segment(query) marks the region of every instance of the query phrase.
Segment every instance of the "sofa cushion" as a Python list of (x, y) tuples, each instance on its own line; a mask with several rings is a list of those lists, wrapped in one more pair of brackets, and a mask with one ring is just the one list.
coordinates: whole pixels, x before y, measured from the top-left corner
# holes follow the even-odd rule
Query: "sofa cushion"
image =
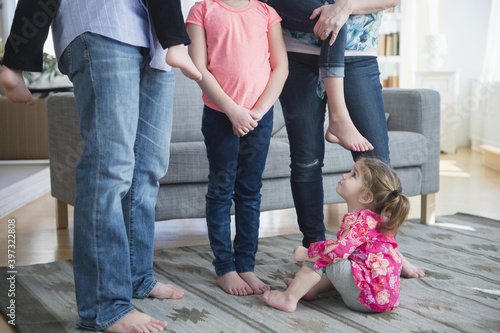
[[(209, 169), (205, 145), (201, 140), (196, 142), (180, 142), (171, 144), (171, 149), (169, 169), (166, 176), (160, 180), (160, 184), (199, 183), (207, 182), (208, 173)], [(423, 135), (411, 132), (390, 131), (389, 136), (389, 143), (392, 160), (391, 165), (396, 168), (419, 166), (427, 160), (427, 141)], [(287, 138), (272, 138), (264, 172), (263, 179), (290, 177), (290, 157), (289, 144)], [(336, 144), (326, 144), (326, 151), (323, 172), (325, 174), (349, 172), (354, 163), (350, 152)]]
[[(196, 183), (208, 181), (209, 166), (206, 154), (206, 147), (202, 141), (196, 142), (186, 142), (172, 143), (170, 149), (170, 159), (169, 168), (167, 174), (160, 180), (160, 184)], [(264, 179), (284, 177), (288, 177), (290, 173), (289, 162), (290, 164), (288, 139), (283, 138), (272, 138), (265, 169), (263, 176)]]

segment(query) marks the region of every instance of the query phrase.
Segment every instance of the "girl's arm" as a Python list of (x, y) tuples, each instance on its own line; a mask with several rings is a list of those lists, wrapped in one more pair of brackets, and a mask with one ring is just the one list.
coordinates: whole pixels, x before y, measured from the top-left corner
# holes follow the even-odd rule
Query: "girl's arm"
[(223, 90), (213, 75), (208, 69), (208, 60), (206, 42), (205, 29), (197, 25), (188, 23), (187, 28), (189, 36), (192, 41), (188, 48), (188, 52), (195, 65), (202, 74), (202, 80), (198, 84), (211, 101), (215, 103), (229, 118), (233, 126), (233, 130), (234, 134), (240, 137), (252, 130), (259, 124), (252, 118), (250, 110), (244, 108), (235, 103)]
[(310, 18), (313, 19), (319, 16), (319, 18), (314, 28), (314, 33), (324, 41), (327, 37), (324, 33), (326, 31), (330, 31), (335, 37), (341, 28), (347, 21), (350, 15), (358, 15), (374, 13), (388, 8), (395, 7), (399, 2), (399, 0), (340, 0), (333, 4), (320, 7), (314, 10)]
[(268, 82), (264, 91), (253, 108), (252, 113), (254, 119), (259, 120), (266, 114), (278, 98), (282, 90), (288, 74), (288, 59), (284, 42), (280, 23), (275, 23), (270, 29), (268, 33), (270, 56), (270, 63), (272, 71)]

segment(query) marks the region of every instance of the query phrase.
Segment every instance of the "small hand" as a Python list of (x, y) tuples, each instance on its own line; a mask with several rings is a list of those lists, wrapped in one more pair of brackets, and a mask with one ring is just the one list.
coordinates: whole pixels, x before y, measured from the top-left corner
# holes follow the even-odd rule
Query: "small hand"
[(233, 132), (236, 136), (241, 137), (247, 134), (254, 129), (259, 124), (252, 118), (251, 111), (242, 107), (238, 106), (235, 108), (226, 112), (225, 112), (232, 124)]

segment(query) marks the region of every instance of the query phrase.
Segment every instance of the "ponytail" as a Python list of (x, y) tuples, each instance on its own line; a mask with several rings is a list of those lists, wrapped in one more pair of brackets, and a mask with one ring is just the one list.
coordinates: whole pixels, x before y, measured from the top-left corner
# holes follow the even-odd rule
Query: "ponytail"
[(402, 188), (400, 180), (395, 171), (382, 161), (375, 158), (368, 158), (364, 157), (359, 159), (363, 174), (364, 190), (373, 194), (373, 200), (371, 210), (380, 215), (386, 217), (386, 221), (378, 226), (379, 231), (388, 235), (395, 235), (404, 222), (408, 218), (410, 207), (409, 199), (402, 193)]

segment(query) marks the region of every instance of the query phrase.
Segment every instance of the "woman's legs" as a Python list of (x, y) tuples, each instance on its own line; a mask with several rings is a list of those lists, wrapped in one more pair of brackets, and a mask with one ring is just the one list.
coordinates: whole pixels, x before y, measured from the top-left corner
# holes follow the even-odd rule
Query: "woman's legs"
[(325, 228), (323, 220), (323, 193), (322, 170), (324, 157), (325, 143), (323, 132), (325, 116), (326, 100), (319, 97), (316, 91), (318, 80), (318, 56), (295, 53), (288, 53), (289, 65), (289, 75), (282, 92), (280, 98), (290, 144), (291, 168), (291, 188), (295, 207), (297, 214), (299, 228), (303, 234), (303, 246), (308, 248), (311, 243), (325, 240)]

